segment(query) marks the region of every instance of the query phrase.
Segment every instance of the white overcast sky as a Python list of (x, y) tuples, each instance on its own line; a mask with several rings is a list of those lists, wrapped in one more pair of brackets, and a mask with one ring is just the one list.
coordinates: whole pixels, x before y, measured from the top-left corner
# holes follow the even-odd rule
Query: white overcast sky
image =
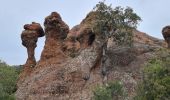
[[(44, 19), (47, 16), (53, 11), (56, 11), (60, 13), (64, 21), (71, 27), (79, 23), (86, 15), (100, 0), (0, 0), (0, 59), (3, 60), (9, 64), (12, 65), (24, 64), (26, 60), (27, 56), (26, 49), (21, 44), (21, 42), (20, 35), (23, 29), (23, 25), (27, 23), (31, 23), (33, 21), (40, 23), (43, 25)], [(122, 6), (124, 7), (129, 6), (133, 8), (134, 10), (142, 19), (143, 20), (138, 27), (138, 30), (148, 33), (148, 34), (158, 38), (162, 38), (161, 31), (162, 27), (170, 24), (170, 0), (106, 0), (106, 3), (110, 4), (111, 2), (113, 7), (118, 6)], [(38, 46), (36, 49), (36, 56), (37, 60), (38, 60), (44, 45), (44, 40), (42, 37), (38, 42)]]

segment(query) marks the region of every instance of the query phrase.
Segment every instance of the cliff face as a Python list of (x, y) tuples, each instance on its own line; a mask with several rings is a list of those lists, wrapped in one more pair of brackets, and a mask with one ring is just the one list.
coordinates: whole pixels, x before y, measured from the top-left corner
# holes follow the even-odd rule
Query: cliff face
[[(107, 67), (103, 68), (101, 64), (102, 50), (102, 46), (104, 42), (101, 35), (93, 32), (90, 28), (89, 23), (95, 19), (91, 19), (92, 16), (89, 15), (78, 25), (69, 30), (68, 26), (66, 25), (59, 14), (54, 12), (45, 18), (44, 27), (45, 25), (45, 35), (46, 39), (44, 49), (41, 55), (41, 59), (36, 63), (35, 67), (25, 66), (23, 71), (20, 76), (18, 83), (18, 89), (16, 93), (17, 100), (91, 100), (93, 95), (93, 90), (97, 85), (101, 85), (106, 83), (110, 81), (121, 80), (125, 88), (128, 92), (128, 97), (130, 98), (134, 96), (136, 86), (138, 82), (142, 76), (141, 69), (145, 62), (154, 57), (156, 50), (165, 46), (165, 43), (161, 40), (152, 37), (144, 33), (138, 31), (134, 31), (134, 45), (132, 48), (126, 47), (117, 47), (112, 39), (109, 39), (108, 44), (108, 53), (106, 54), (109, 59), (106, 60), (105, 63)], [(31, 70), (30, 74), (24, 74), (27, 68)], [(32, 34), (29, 35), (32, 36)]]

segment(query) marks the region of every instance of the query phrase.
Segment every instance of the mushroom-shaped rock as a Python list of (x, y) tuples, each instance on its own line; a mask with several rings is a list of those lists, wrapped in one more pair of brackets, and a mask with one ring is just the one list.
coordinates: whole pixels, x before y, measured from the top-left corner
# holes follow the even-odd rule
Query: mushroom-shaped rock
[(165, 26), (162, 30), (162, 34), (164, 38), (168, 45), (168, 48), (170, 48), (170, 26)]
[(22, 41), (22, 45), (27, 48), (28, 57), (25, 65), (28, 66), (32, 66), (32, 67), (36, 65), (36, 59), (35, 61), (34, 51), (37, 45), (36, 44), (36, 43), (38, 39), (38, 37), (40, 37), (44, 36), (44, 32), (40, 24), (35, 22), (32, 22), (32, 24), (25, 24), (24, 27), (25, 30), (22, 32), (21, 37)]

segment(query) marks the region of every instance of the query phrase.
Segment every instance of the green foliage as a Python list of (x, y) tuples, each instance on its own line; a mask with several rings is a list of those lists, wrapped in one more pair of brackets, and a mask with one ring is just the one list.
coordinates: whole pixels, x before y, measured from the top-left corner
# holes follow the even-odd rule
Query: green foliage
[(23, 65), (14, 65), (10, 67), (13, 67), (17, 70), (16, 71), (18, 74), (19, 75), (23, 69)]
[(151, 60), (144, 69), (143, 83), (139, 85), (139, 87), (137, 95), (135, 98), (135, 100), (169, 100), (170, 98), (170, 57), (167, 56), (167, 57), (156, 58)]
[(18, 73), (19, 74), (15, 68), (7, 65), (8, 64), (2, 63), (0, 65), (0, 100), (15, 100), (14, 93), (15, 92), (17, 88), (16, 87), (16, 82), (18, 77)]
[(120, 82), (116, 81), (117, 82), (107, 84), (106, 86), (100, 86), (95, 89), (94, 94), (94, 100), (118, 100), (120, 98), (124, 97), (125, 91), (124, 93), (123, 86)]
[(112, 36), (118, 45), (132, 45), (133, 40), (133, 36), (132, 32), (137, 26), (139, 20), (140, 22), (141, 18), (135, 13), (134, 13), (133, 9), (129, 7), (128, 7), (125, 9), (121, 7), (117, 7), (114, 9), (110, 6), (107, 5), (103, 2), (99, 2), (94, 8), (92, 12), (96, 12), (96, 16), (95, 18), (96, 21), (93, 28), (96, 33), (102, 33), (104, 38), (108, 39), (108, 38)]
[(110, 90), (107, 90), (106, 87), (99, 87), (95, 90), (94, 95), (94, 100), (112, 100), (112, 96)]
[(0, 100), (15, 100), (15, 98), (14, 94), (10, 95), (4, 92), (0, 92)]

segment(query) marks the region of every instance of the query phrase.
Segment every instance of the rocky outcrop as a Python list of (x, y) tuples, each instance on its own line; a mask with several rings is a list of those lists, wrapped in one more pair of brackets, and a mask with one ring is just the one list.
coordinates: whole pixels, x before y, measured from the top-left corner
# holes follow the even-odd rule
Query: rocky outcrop
[(36, 60), (34, 55), (34, 51), (37, 45), (36, 43), (37, 43), (38, 38), (44, 36), (44, 32), (40, 24), (35, 22), (30, 23), (32, 24), (25, 24), (24, 27), (25, 30), (23, 31), (21, 35), (22, 45), (27, 48), (27, 51), (28, 57), (23, 69), (23, 71), (20, 75), (20, 77), (21, 81), (24, 77), (29, 76), (32, 71), (33, 67), (37, 66), (36, 65)]
[(138, 82), (142, 77), (141, 70), (143, 65), (150, 59), (155, 55), (156, 50), (163, 47), (164, 41), (154, 38), (143, 33), (138, 31), (134, 31), (134, 43), (133, 47), (121, 47), (116, 45), (114, 41), (110, 38), (108, 42), (106, 55), (107, 59), (102, 63), (103, 53), (102, 47), (105, 42), (101, 33), (96, 33), (92, 30), (90, 25), (95, 19), (92, 12), (78, 25), (69, 30), (68, 26), (62, 20), (61, 16), (57, 12), (53, 12), (48, 16), (46, 17), (44, 22), (46, 39), (44, 48), (39, 61), (33, 69), (30, 75), (25, 77), (20, 78), (18, 82), (18, 89), (16, 93), (17, 100), (91, 100), (93, 96), (93, 90), (96, 86), (104, 84), (111, 81), (119, 80), (124, 84), (125, 89), (128, 93), (128, 98), (130, 99), (134, 96), (136, 87)]
[(150, 36), (147, 34), (146, 33), (135, 30), (133, 31), (134, 37), (134, 42), (137, 43), (145, 44), (157, 46), (161, 46), (166, 47), (166, 42), (165, 44), (164, 40), (160, 39)]
[(41, 65), (48, 64), (46, 63), (51, 64), (58, 63), (62, 62), (66, 58), (64, 53), (62, 52), (62, 48), (65, 37), (66, 38), (69, 31), (69, 28), (67, 24), (65, 24), (65, 23), (57, 12), (52, 12), (51, 15), (47, 16), (45, 19), (44, 25), (45, 27), (45, 35), (46, 37), (44, 49), (43, 49), (39, 63), (39, 67)]
[(162, 34), (164, 38), (168, 45), (168, 48), (170, 48), (170, 26), (165, 26), (162, 30)]
[(29, 66), (30, 68), (30, 66), (34, 67), (36, 64), (35, 56), (34, 55), (34, 51), (37, 45), (36, 44), (37, 41), (39, 37), (40, 37), (44, 36), (44, 32), (42, 28), (39, 23), (32, 22), (32, 24), (25, 24), (24, 27), (25, 30), (22, 32), (21, 37), (22, 41), (22, 45), (27, 48), (28, 57), (26, 62), (25, 66)]
[(78, 55), (79, 54), (80, 44), (78, 40), (77, 42), (78, 35), (78, 31), (80, 28), (80, 26), (78, 25), (74, 27), (73, 27), (69, 32), (64, 42), (63, 48), (62, 48), (64, 53), (69, 56), (72, 57), (74, 57)]

